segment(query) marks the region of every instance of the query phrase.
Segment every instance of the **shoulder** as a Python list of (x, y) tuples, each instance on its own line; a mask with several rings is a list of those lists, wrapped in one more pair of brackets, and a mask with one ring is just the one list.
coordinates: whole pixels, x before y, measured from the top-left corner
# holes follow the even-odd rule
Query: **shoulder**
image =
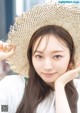
[[(25, 80), (23, 76), (19, 76), (19, 75), (10, 75), (3, 78), (0, 82), (0, 92), (1, 92), (0, 95), (1, 96), (1, 93), (3, 93), (4, 95), (11, 95), (15, 97), (18, 93), (21, 93), (19, 95), (22, 95), (23, 92), (24, 92), (24, 88), (25, 88)], [(14, 95), (15, 95), (15, 96)]]
[(4, 87), (10, 86), (8, 87), (16, 87), (14, 86), (18, 87), (19, 86), (23, 86), (25, 84), (25, 80), (23, 76), (15, 75), (7, 75), (9, 76), (5, 76), (1, 81), (0, 79), (0, 89), (2, 85)]
[(78, 98), (77, 109), (77, 113), (80, 113), (80, 79), (74, 79), (74, 83), (78, 93)]
[(74, 79), (73, 81), (76, 88), (79, 93), (80, 91), (80, 79)]
[(3, 105), (8, 105), (9, 109), (8, 113), (14, 113), (15, 112), (17, 108), (20, 103), (24, 93), (25, 87), (25, 80), (23, 76), (15, 75), (11, 75), (4, 77), (0, 82), (0, 108), (2, 104)]

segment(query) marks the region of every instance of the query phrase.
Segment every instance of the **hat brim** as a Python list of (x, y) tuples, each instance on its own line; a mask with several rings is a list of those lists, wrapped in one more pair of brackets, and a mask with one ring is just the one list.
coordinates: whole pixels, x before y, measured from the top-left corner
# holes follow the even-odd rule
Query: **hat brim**
[(48, 25), (57, 25), (62, 27), (66, 29), (71, 35), (75, 43), (76, 52), (75, 53), (75, 60), (76, 64), (80, 62), (80, 12), (78, 8), (76, 6), (72, 5), (67, 6), (62, 4), (54, 4), (50, 3), (52, 4), (47, 4), (35, 6), (34, 8), (27, 12), (22, 14), (21, 16), (15, 18), (15, 22), (13, 26), (10, 29), (10, 31), (8, 35), (8, 41), (12, 43), (12, 44), (16, 46), (15, 54), (9, 58), (8, 57), (7, 61), (11, 66), (11, 67), (13, 70), (14, 71), (21, 74), (27, 74), (28, 72), (29, 66), (27, 56), (27, 50), (29, 42), (30, 39), (34, 32), (40, 28), (40, 27)]

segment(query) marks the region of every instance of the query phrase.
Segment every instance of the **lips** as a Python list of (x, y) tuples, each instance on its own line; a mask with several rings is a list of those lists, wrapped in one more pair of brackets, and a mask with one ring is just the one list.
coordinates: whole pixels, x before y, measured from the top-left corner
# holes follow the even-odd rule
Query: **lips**
[(44, 76), (49, 77), (55, 74), (56, 74), (56, 72), (54, 73), (43, 73)]
[(44, 73), (42, 74), (49, 75), (53, 75), (53, 73)]

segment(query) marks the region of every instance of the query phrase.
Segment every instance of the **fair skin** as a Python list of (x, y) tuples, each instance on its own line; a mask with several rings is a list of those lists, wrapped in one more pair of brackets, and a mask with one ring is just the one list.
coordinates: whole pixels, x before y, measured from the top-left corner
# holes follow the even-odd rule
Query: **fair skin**
[[(67, 70), (70, 58), (70, 53), (68, 47), (59, 41), (55, 36), (51, 35), (49, 37), (48, 43), (46, 49), (45, 46), (46, 46), (47, 36), (44, 36), (39, 45), (36, 51), (35, 50), (37, 46), (37, 45), (39, 42), (40, 38), (37, 40), (35, 44), (33, 49), (33, 53), (34, 53), (32, 57), (33, 65), (36, 71), (41, 78), (47, 83), (52, 83), (61, 75), (67, 71), (65, 70)], [(45, 50), (44, 49), (45, 47)]]
[[(53, 84), (54, 83), (56, 102), (56, 113), (71, 113), (71, 112), (68, 102), (65, 91), (64, 86), (65, 88), (65, 84), (71, 80), (76, 77), (78, 70), (80, 70), (80, 67), (75, 70), (67, 72), (69, 66), (70, 56), (70, 52), (68, 48), (65, 43), (58, 40), (54, 35), (50, 35), (49, 38), (46, 48), (45, 47), (47, 38), (49, 36), (45, 35), (41, 41), (36, 51), (36, 48), (37, 46), (41, 37), (38, 38), (33, 48), (33, 54), (32, 59), (33, 65), (36, 71), (41, 78), (47, 83), (53, 87), (52, 83)], [(64, 109), (63, 106), (63, 105), (65, 105)], [(45, 48), (45, 50), (43, 49)]]
[(0, 61), (3, 60), (4, 60), (8, 58), (14, 54), (15, 50), (16, 47), (13, 45), (9, 43), (5, 43), (1, 41), (0, 42)]
[[(54, 82), (55, 93), (56, 97), (55, 95), (56, 107), (56, 113), (71, 113), (71, 112), (68, 102), (65, 91), (65, 85), (71, 80), (75, 78), (77, 74), (80, 70), (80, 66), (79, 66), (72, 70), (68, 71), (67, 70), (69, 62), (70, 56), (69, 50), (66, 45), (61, 43), (57, 40), (56, 41), (56, 37), (52, 35), (50, 35), (49, 38), (48, 44), (44, 52), (43, 53), (37, 52), (32, 56), (32, 59), (34, 67), (37, 72), (42, 79), (49, 84), (52, 84)], [(11, 56), (15, 53), (15, 46), (11, 44), (5, 43), (0, 41), (0, 61), (8, 58)], [(45, 47), (46, 39), (45, 37), (44, 37), (41, 42), (37, 49), (39, 51), (43, 51)], [(56, 49), (62, 50), (60, 51), (64, 51), (62, 52), (55, 53), (52, 51), (58, 50)], [(33, 51), (34, 51), (38, 42), (38, 40), (37, 40), (34, 46)], [(58, 54), (63, 56), (65, 57), (56, 56), (56, 54)], [(39, 54), (40, 56), (35, 57), (35, 54)], [(48, 74), (43, 74), (43, 73), (47, 73)], [(49, 74), (52, 73), (51, 75)], [(35, 60), (35, 64), (34, 62)]]

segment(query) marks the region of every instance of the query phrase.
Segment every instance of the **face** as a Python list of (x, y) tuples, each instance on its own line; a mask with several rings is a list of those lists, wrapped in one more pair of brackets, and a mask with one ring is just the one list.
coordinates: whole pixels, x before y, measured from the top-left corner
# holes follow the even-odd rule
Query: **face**
[[(52, 35), (51, 34), (48, 39), (48, 36), (49, 35), (45, 35), (42, 39), (40, 38), (42, 37), (39, 37), (35, 43), (35, 44), (33, 48), (32, 62), (34, 67), (34, 68), (38, 74), (43, 80), (44, 81), (49, 84), (49, 83), (53, 83), (57, 78), (67, 71), (67, 70), (69, 63), (70, 57), (70, 53), (68, 48), (64, 42), (62, 41), (57, 39), (56, 36)], [(41, 42), (40, 43), (38, 47), (37, 46), (38, 44), (40, 40), (41, 39)], [(36, 46), (37, 47), (37, 51), (36, 48)]]

